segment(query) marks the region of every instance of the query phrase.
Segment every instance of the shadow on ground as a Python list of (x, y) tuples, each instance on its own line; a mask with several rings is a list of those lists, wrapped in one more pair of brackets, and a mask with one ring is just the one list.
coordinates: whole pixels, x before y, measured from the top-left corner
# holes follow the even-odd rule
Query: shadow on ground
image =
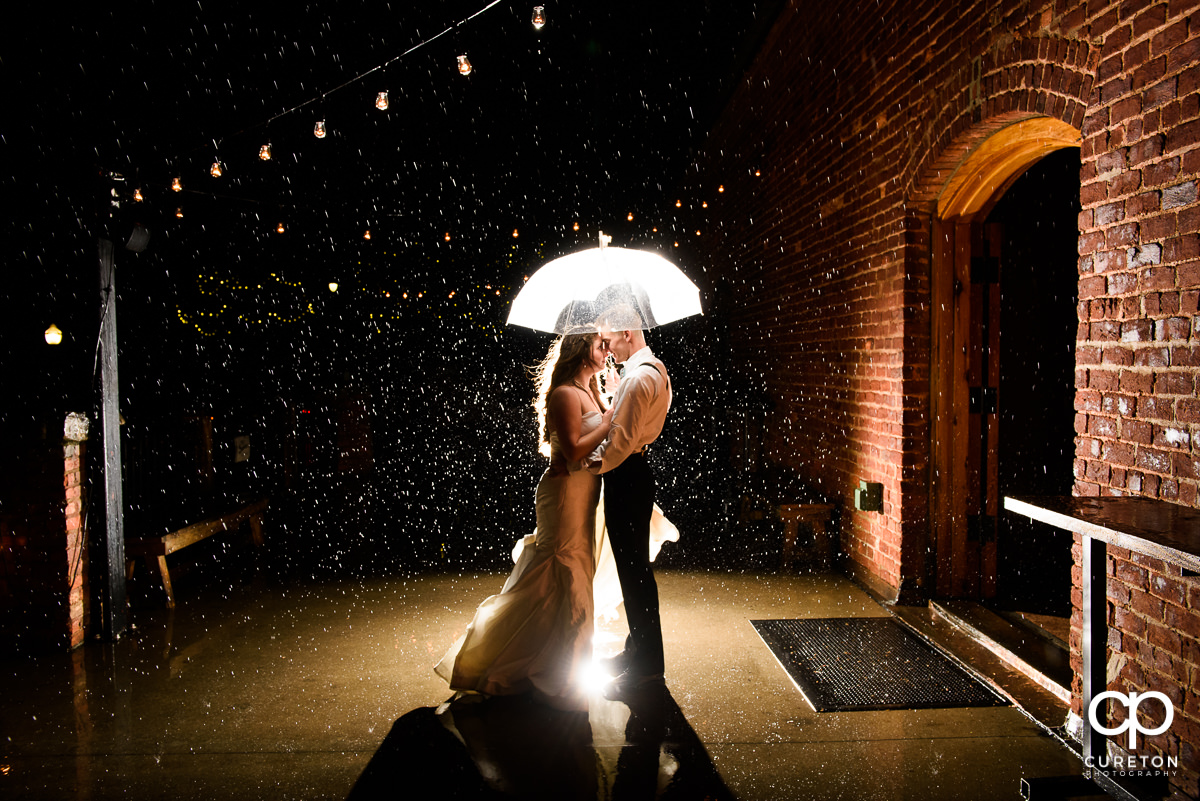
[(550, 708), (523, 697), (465, 698), (439, 708), (416, 708), (398, 719), (352, 789), (348, 801), (372, 801), (395, 798), (418, 777), (437, 777), (436, 794), (442, 799), (666, 799), (733, 799), (706, 751), (668, 691), (647, 693), (623, 702), (594, 698), (589, 712), (568, 712)]

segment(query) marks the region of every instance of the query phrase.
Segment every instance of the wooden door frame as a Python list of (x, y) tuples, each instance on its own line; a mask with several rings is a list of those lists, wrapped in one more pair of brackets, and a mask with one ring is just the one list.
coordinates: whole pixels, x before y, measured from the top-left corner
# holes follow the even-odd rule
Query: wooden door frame
[(969, 435), (969, 354), (971, 260), (979, 235), (984, 220), (996, 202), (1029, 167), (1051, 152), (1080, 145), (1081, 132), (1065, 122), (1046, 116), (1017, 121), (988, 136), (964, 158), (946, 181), (938, 197), (930, 231), (931, 299), (930, 393), (931, 426), (929, 498), (930, 542), (935, 552), (935, 588), (938, 597), (979, 597), (996, 577), (980, 575), (978, 557), (967, 537), (968, 490), (966, 470)]

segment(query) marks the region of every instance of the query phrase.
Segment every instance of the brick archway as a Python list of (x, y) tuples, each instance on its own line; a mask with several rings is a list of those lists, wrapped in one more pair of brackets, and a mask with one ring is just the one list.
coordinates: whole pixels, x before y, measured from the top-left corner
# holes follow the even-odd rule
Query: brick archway
[(1000, 499), (987, 458), (998, 442), (994, 398), (997, 364), (987, 354), (999, 351), (998, 329), (983, 323), (998, 305), (998, 293), (988, 293), (989, 279), (979, 266), (997, 254), (987, 250), (982, 224), (992, 206), (1026, 170), (1050, 152), (1080, 145), (1081, 131), (1058, 119), (1042, 116), (1014, 115), (1009, 120), (993, 121), (974, 137), (974, 145), (954, 168), (941, 173), (941, 190), (929, 200), (924, 218), (930, 234), (928, 251), (930, 312), (930, 422), (929, 529), (927, 551), (936, 557), (924, 565), (927, 587), (941, 597), (988, 597), (994, 589), (996, 543), (987, 524), (1000, 513)]

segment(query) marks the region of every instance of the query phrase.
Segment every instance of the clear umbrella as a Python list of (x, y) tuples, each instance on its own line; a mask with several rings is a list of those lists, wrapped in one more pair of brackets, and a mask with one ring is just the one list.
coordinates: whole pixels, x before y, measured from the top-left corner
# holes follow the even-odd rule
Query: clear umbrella
[(507, 323), (559, 334), (597, 331), (600, 315), (617, 313), (616, 323), (611, 326), (618, 329), (635, 328), (648, 329), (702, 312), (698, 289), (677, 266), (655, 253), (607, 246), (610, 239), (602, 234), (600, 247), (571, 254), (546, 263), (528, 280), (512, 303)]

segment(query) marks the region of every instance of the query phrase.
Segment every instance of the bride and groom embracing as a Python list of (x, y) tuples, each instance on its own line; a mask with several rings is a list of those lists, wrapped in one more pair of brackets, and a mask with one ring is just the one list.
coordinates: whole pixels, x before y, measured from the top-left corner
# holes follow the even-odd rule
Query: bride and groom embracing
[[(540, 389), (536, 402), (543, 450), (551, 460), (536, 489), (536, 532), (521, 540), (514, 551), (515, 565), (501, 592), (484, 600), (464, 633), (434, 668), (453, 690), (488, 695), (530, 694), (539, 700), (563, 709), (587, 709), (586, 676), (591, 669), (595, 615), (599, 611), (615, 611), (623, 595), (629, 632), (624, 651), (606, 661), (615, 676), (605, 693), (614, 698), (664, 686), (664, 660), (657, 587), (650, 563), (663, 539), (677, 539), (677, 533), (654, 506), (654, 478), (644, 451), (660, 434), (673, 397), (666, 369), (646, 345), (641, 317), (628, 305), (606, 311), (588, 333), (567, 334), (556, 340), (535, 375)], [(605, 409), (597, 378), (610, 354), (625, 369), (611, 406)]]

